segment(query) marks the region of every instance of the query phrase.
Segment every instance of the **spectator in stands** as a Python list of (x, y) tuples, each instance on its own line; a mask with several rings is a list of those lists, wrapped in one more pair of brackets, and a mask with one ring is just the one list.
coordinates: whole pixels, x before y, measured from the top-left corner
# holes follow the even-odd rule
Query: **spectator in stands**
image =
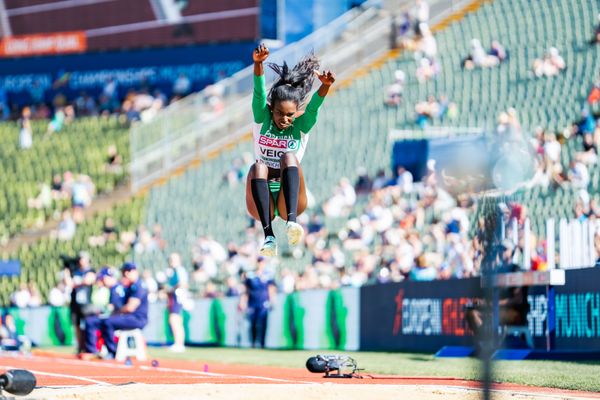
[(411, 172), (406, 169), (404, 165), (398, 165), (396, 172), (396, 178), (395, 185), (402, 189), (402, 193), (409, 194), (413, 191), (413, 176)]
[(113, 219), (111, 218), (107, 218), (104, 223), (102, 230), (102, 234), (98, 236), (90, 236), (88, 239), (88, 244), (92, 247), (100, 247), (105, 246), (107, 242), (112, 241), (116, 241), (118, 237), (118, 232)]
[(25, 106), (22, 110), (21, 117), (18, 122), (19, 128), (19, 148), (23, 150), (31, 148), (33, 144), (33, 134), (31, 126), (31, 111), (30, 107)]
[(405, 80), (405, 73), (401, 70), (396, 70), (394, 74), (395, 79), (394, 83), (386, 88), (385, 96), (385, 104), (389, 106), (398, 106), (402, 99), (402, 94), (404, 90)]
[(108, 172), (116, 174), (120, 174), (123, 172), (122, 161), (123, 163), (122, 157), (119, 153), (117, 149), (116, 145), (113, 144), (108, 147), (107, 151), (106, 166), (107, 173)]
[(409, 275), (411, 280), (416, 281), (431, 281), (437, 279), (438, 275), (436, 268), (430, 265), (426, 255), (421, 253), (415, 260), (415, 266), (411, 270)]
[(70, 292), (66, 286), (63, 282), (60, 282), (50, 290), (48, 296), (48, 304), (53, 307), (60, 307), (64, 306), (69, 303), (70, 299)]
[(182, 312), (184, 307), (184, 303), (188, 301), (188, 275), (186, 270), (182, 265), (181, 258), (178, 253), (172, 253), (169, 257), (169, 264), (166, 273), (167, 280), (165, 287), (168, 297), (169, 324), (173, 337), (174, 342), (169, 348), (170, 351), (180, 353), (185, 351), (185, 333)]
[[(84, 341), (85, 353), (94, 354), (98, 353), (97, 342), (97, 332), (100, 327), (102, 320), (111, 314), (114, 310), (119, 310), (123, 307), (125, 298), (125, 288), (119, 283), (116, 271), (110, 267), (104, 267), (97, 273), (97, 289), (92, 292), (92, 299), (93, 307), (89, 307), (85, 312), (84, 325)], [(103, 298), (93, 300), (100, 293)]]
[(19, 308), (27, 308), (31, 299), (31, 294), (28, 287), (27, 283), (21, 283), (18, 290), (11, 294), (11, 306)]
[(381, 189), (386, 186), (389, 181), (389, 179), (386, 174), (386, 172), (384, 169), (380, 169), (377, 173), (373, 181), (372, 190), (375, 191)]
[(593, 84), (593, 85), (588, 96), (587, 101), (590, 106), (593, 106), (599, 102), (600, 102), (600, 79)]
[(95, 191), (95, 187), (90, 177), (83, 174), (79, 174), (71, 186), (71, 191), (72, 207), (75, 209), (80, 209), (88, 207), (92, 201), (92, 197)]
[(412, 9), (412, 15), (414, 23), (415, 34), (418, 36), (422, 35), (421, 24), (426, 24), (429, 22), (430, 12), (430, 8), (427, 0), (416, 0), (413, 8)]
[(367, 170), (363, 167), (359, 167), (357, 170), (357, 177), (354, 186), (355, 191), (358, 196), (363, 195), (368, 195), (371, 191), (372, 181), (368, 175)]
[(544, 157), (547, 163), (553, 165), (560, 162), (561, 156), (561, 150), (562, 148), (560, 143), (557, 139), (556, 134), (552, 133), (546, 133), (544, 137), (543, 151)]
[(420, 59), (415, 75), (416, 78), (419, 83), (424, 83), (434, 78), (439, 72), (440, 68), (436, 60), (431, 60), (425, 57)]
[(435, 59), (437, 55), (437, 44), (436, 40), (431, 31), (429, 27), (426, 23), (422, 23), (418, 26), (421, 33), (421, 39), (417, 42), (416, 53), (417, 58), (425, 57), (431, 60)]
[(140, 112), (136, 110), (133, 106), (133, 104), (132, 100), (128, 99), (127, 99), (123, 102), (122, 106), (121, 111), (127, 123), (130, 124), (133, 122), (141, 120), (140, 119)]
[(338, 217), (347, 216), (354, 205), (356, 201), (356, 193), (353, 186), (347, 178), (342, 177), (337, 185), (334, 189), (334, 193), (323, 205), (323, 210), (326, 216), (331, 217)]
[(109, 77), (103, 87), (102, 94), (108, 98), (110, 102), (117, 101), (118, 97), (118, 83), (113, 77)]
[(598, 163), (598, 150), (592, 134), (585, 134), (583, 137), (583, 151), (576, 153), (575, 159), (587, 165), (592, 165)]
[(74, 102), (75, 111), (77, 115), (86, 116), (95, 116), (98, 114), (98, 110), (96, 102), (93, 97), (86, 92), (82, 92), (78, 98)]
[(587, 189), (590, 181), (590, 177), (588, 169), (585, 164), (574, 159), (569, 163), (568, 179), (573, 187), (576, 189)]
[(430, 95), (426, 101), (420, 102), (415, 105), (416, 123), (421, 129), (425, 129), (429, 123), (434, 121), (438, 117), (440, 113), (440, 105), (434, 96)]
[(148, 318), (148, 292), (140, 278), (138, 269), (136, 265), (130, 262), (123, 264), (121, 270), (123, 277), (122, 282), (125, 289), (124, 306), (119, 309), (114, 311), (112, 315), (101, 321), (100, 329), (107, 350), (107, 354), (106, 358), (111, 359), (115, 357), (116, 351), (116, 344), (114, 340), (114, 335), (116, 330), (124, 330), (141, 329), (147, 324)]
[(266, 270), (267, 264), (267, 259), (263, 257), (258, 257), (255, 271), (247, 271), (244, 282), (245, 286), (245, 291), (240, 297), (239, 310), (245, 312), (250, 322), (250, 339), (252, 347), (265, 347), (266, 332), (268, 315), (276, 299), (276, 286), (273, 278), (270, 272)]
[(49, 209), (52, 205), (52, 197), (51, 190), (50, 186), (46, 183), (40, 183), (39, 186), (40, 193), (34, 198), (29, 198), (27, 202), (28, 204), (28, 208), (39, 209)]
[(61, 131), (63, 127), (65, 120), (66, 115), (64, 110), (61, 106), (55, 110), (54, 115), (52, 119), (49, 123), (47, 128), (46, 135), (47, 136)]
[(72, 240), (76, 232), (76, 224), (72, 217), (70, 210), (65, 210), (62, 215), (62, 218), (57, 228), (56, 235), (57, 239), (61, 241), (68, 241)]
[(581, 135), (594, 134), (596, 127), (596, 122), (592, 114), (588, 108), (584, 107), (581, 112), (581, 119), (574, 124), (572, 128), (572, 133), (577, 135)]
[(226, 280), (226, 287), (224, 295), (227, 297), (236, 297), (240, 295), (241, 293), (240, 287), (240, 283), (236, 278), (235, 276), (228, 276)]
[(411, 17), (409, 11), (403, 11), (399, 16), (395, 17), (393, 21), (393, 25), (392, 25), (395, 30), (393, 40), (393, 44), (392, 48), (395, 48), (398, 39), (402, 40), (406, 37), (409, 32), (411, 28)]
[(40, 292), (35, 282), (31, 281), (30, 281), (27, 286), (30, 294), (30, 298), (28, 303), (28, 307), (40, 307), (42, 304), (42, 297)]
[(557, 75), (566, 68), (565, 60), (561, 57), (558, 49), (554, 47), (550, 47), (543, 58), (534, 60), (533, 67), (533, 72), (535, 76), (539, 78), (544, 76), (549, 77)]
[(500, 64), (508, 59), (508, 53), (503, 45), (497, 40), (493, 40), (490, 48), (489, 55), (496, 57), (499, 61)]
[(151, 106), (141, 111), (140, 116), (140, 120), (145, 123), (147, 123), (153, 120), (159, 112), (164, 106), (163, 101), (159, 98), (154, 98), (152, 102)]
[(67, 194), (65, 190), (63, 190), (63, 180), (61, 175), (59, 174), (55, 174), (52, 179), (51, 188), (51, 193), (52, 197), (54, 200), (58, 200), (63, 199), (67, 197)]
[(183, 97), (189, 94), (192, 88), (192, 84), (190, 80), (185, 73), (180, 73), (177, 78), (174, 82), (172, 90), (174, 94)]
[(498, 124), (496, 128), (496, 134), (501, 138), (503, 142), (518, 140), (521, 140), (522, 136), (521, 125), (517, 115), (517, 111), (511, 107), (505, 112), (500, 113), (498, 120)]
[(207, 94), (207, 103), (212, 107), (212, 112), (216, 114), (221, 113), (224, 109), (224, 100), (223, 102), (224, 86), (219, 83), (214, 83), (216, 84), (209, 85), (204, 89)]
[(483, 47), (479, 39), (472, 39), (471, 43), (471, 47), (469, 56), (463, 61), (463, 65), (465, 69), (470, 70), (476, 68), (490, 68), (499, 65), (500, 60), (497, 56), (487, 53)]

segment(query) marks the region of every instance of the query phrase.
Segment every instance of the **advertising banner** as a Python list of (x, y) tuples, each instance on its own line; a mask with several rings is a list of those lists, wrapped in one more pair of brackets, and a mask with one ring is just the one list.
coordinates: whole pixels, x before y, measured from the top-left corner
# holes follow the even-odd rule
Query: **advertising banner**
[[(466, 324), (464, 307), (473, 299), (481, 296), (480, 279), (473, 278), (427, 282), (403, 282), (334, 290), (314, 290), (278, 295), (268, 316), (266, 342), (267, 348), (298, 349), (419, 351), (434, 352), (447, 345), (472, 345), (473, 334)], [(547, 291), (545, 287), (531, 287), (528, 294), (529, 310), (527, 319), (536, 348), (544, 349), (546, 345), (546, 332), (550, 327), (553, 350), (587, 350), (600, 351), (600, 290), (596, 284), (600, 279), (600, 268), (566, 271), (566, 285), (555, 287)], [(246, 313), (238, 310), (239, 298), (197, 299), (191, 309), (182, 311), (188, 344), (242, 347), (250, 347), (250, 325)], [(12, 308), (7, 311), (14, 317), (18, 333), (29, 337), (36, 346), (72, 345), (74, 338), (69, 308), (45, 307), (20, 309)], [(148, 344), (166, 344), (172, 341), (166, 303), (152, 303), (149, 308), (149, 322), (143, 331)]]
[[(480, 281), (477, 277), (470, 279), (424, 282), (409, 282), (361, 287), (361, 335), (360, 350), (383, 350), (436, 351), (446, 345), (472, 345), (473, 334), (466, 324), (464, 306), (472, 299), (481, 296)], [(566, 271), (566, 285), (556, 286), (547, 291), (545, 286), (533, 286), (528, 289), (529, 312), (527, 320), (536, 348), (545, 349), (547, 328), (551, 333), (551, 345), (554, 350), (600, 350), (600, 290), (597, 285), (600, 275), (600, 269), (594, 268)]]
[(77, 31), (79, 32), (64, 32), (41, 34), (21, 35), (4, 37), (0, 42), (0, 56), (5, 57), (16, 57), (46, 55), (53, 55), (73, 53), (81, 53), (87, 51), (87, 41), (85, 32)]
[(361, 350), (397, 350), (428, 351), (437, 350), (445, 345), (467, 345), (471, 343), (473, 333), (468, 327), (464, 318), (464, 306), (472, 299), (481, 295), (480, 280), (476, 278), (442, 281), (420, 282), (405, 282), (361, 287), (361, 321), (360, 326), (361, 333), (360, 346)]

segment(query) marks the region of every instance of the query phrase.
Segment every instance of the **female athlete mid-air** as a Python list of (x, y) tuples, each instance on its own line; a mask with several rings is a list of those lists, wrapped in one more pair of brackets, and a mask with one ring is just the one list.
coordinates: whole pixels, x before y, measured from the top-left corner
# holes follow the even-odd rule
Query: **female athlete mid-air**
[[(277, 252), (277, 245), (272, 226), (272, 221), (277, 214), (287, 222), (287, 236), (289, 245), (295, 245), (300, 242), (304, 233), (302, 228), (296, 221), (297, 216), (303, 212), (307, 205), (306, 191), (300, 162), (304, 154), (309, 137), (309, 132), (317, 121), (319, 109), (336, 76), (330, 71), (319, 72), (319, 60), (313, 55), (309, 55), (299, 62), (293, 69), (289, 69), (285, 61), (282, 66), (269, 64), (279, 77), (267, 94), (265, 83), (263, 62), (268, 58), (269, 50), (265, 45), (259, 45), (253, 52), (254, 70), (254, 88), (252, 104), (253, 118), (253, 137), (256, 162), (252, 166), (247, 177), (246, 192), (247, 209), (251, 216), (260, 221), (264, 230), (265, 240), (259, 252), (264, 256), (275, 256)], [(320, 81), (322, 86), (314, 94), (303, 112), (299, 111), (312, 87), (316, 75)], [(283, 196), (278, 195), (281, 190)]]

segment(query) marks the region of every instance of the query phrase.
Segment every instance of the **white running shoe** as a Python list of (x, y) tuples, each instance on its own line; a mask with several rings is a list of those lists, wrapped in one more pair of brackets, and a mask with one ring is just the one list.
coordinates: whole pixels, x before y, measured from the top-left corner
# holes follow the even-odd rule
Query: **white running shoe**
[(168, 347), (169, 351), (175, 353), (181, 353), (185, 352), (185, 347), (181, 345), (178, 345), (174, 344)]
[(294, 246), (300, 243), (302, 239), (304, 234), (304, 230), (300, 224), (293, 222), (287, 221), (287, 231), (288, 243), (290, 246)]
[(277, 255), (277, 245), (276, 240), (274, 236), (267, 236), (264, 241), (263, 245), (259, 251), (259, 254), (262, 256), (269, 257), (273, 257)]

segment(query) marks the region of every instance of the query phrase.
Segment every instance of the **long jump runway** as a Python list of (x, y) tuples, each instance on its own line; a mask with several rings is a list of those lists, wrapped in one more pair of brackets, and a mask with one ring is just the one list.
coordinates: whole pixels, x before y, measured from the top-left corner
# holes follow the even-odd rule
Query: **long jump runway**
[[(218, 399), (267, 399), (277, 397), (287, 400), (304, 399), (340, 398), (346, 400), (389, 399), (478, 399), (481, 395), (480, 382), (446, 377), (410, 377), (363, 374), (363, 379), (325, 379), (319, 374), (313, 374), (304, 369), (297, 369), (261, 366), (206, 363), (202, 361), (158, 360), (158, 366), (152, 366), (151, 361), (140, 362), (134, 361), (131, 366), (113, 361), (84, 361), (68, 355), (45, 353), (28, 356), (0, 354), (0, 371), (17, 368), (30, 370), (37, 377), (37, 388), (27, 397), (31, 399), (121, 399), (132, 400), (205, 398)], [(600, 394), (595, 393), (509, 384), (495, 384), (494, 389), (494, 399), (577, 399), (600, 398)]]

